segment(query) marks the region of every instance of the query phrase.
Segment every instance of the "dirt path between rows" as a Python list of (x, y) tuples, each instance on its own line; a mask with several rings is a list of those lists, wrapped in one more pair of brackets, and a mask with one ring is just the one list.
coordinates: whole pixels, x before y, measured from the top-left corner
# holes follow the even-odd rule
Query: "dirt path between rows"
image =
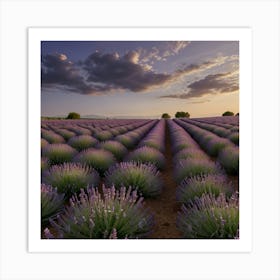
[(157, 238), (162, 239), (171, 239), (182, 238), (182, 235), (176, 226), (176, 222), (177, 214), (180, 208), (180, 203), (176, 202), (176, 198), (175, 194), (177, 185), (173, 179), (173, 170), (171, 144), (169, 129), (166, 123), (165, 134), (165, 144), (166, 152), (165, 150), (166, 166), (162, 172), (162, 176), (164, 181), (164, 186), (161, 195), (153, 199), (145, 199), (145, 206), (151, 210), (154, 215), (155, 223), (154, 230), (149, 239), (155, 239)]

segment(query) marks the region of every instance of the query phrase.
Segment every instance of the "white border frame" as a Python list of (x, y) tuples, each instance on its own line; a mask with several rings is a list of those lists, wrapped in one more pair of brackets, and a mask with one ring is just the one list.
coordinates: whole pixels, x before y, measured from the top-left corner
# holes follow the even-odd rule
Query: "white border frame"
[[(147, 28), (120, 28), (29, 28), (28, 82), (29, 94), (29, 134), (29, 170), (29, 229), (28, 244), (29, 252), (147, 252), (250, 252), (252, 246), (252, 197), (251, 193), (252, 179), (252, 100), (251, 81), (252, 61), (251, 30), (247, 28), (185, 28), (181, 27)], [(240, 239), (236, 240), (188, 240), (184, 239), (176, 240), (169, 239), (135, 240), (51, 240), (41, 239), (40, 232), (40, 180), (40, 102), (41, 82), (40, 78), (41, 68), (41, 41), (112, 41), (116, 40), (131, 41), (183, 40), (194, 41), (239, 41), (240, 65), (240, 141)]]
[[(222, 280), (229, 279), (280, 280), (279, 266), (280, 260), (280, 172), (280, 151), (279, 147), (280, 139), (280, 86), (279, 82), (280, 70), (280, 4), (278, 0), (163, 0), (133, 0), (127, 1), (111, 0), (59, 0), (55, 1), (45, 0), (36, 1), (28, 0), (0, 0), (0, 150), (0, 280), (90, 280), (94, 279), (99, 280), (187, 280)], [(248, 27), (252, 28), (253, 64), (253, 188), (252, 192), (253, 220), (253, 241), (251, 253), (232, 253), (142, 254), (136, 253), (132, 254), (46, 253), (29, 253), (27, 246), (27, 207), (28, 203), (27, 192), (27, 131), (28, 127), (27, 118), (28, 107), (27, 102), (27, 28), (32, 26), (43, 27), (53, 27), (60, 26), (67, 27), (120, 26), (153, 26)]]

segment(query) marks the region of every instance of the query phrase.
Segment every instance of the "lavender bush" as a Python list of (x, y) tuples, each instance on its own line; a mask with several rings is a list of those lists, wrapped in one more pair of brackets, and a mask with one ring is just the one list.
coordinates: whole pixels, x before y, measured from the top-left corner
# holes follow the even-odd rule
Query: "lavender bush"
[(219, 153), (218, 160), (228, 174), (233, 175), (238, 175), (239, 173), (239, 148), (235, 146), (236, 147), (228, 147), (224, 149)]
[(201, 140), (200, 142), (202, 146), (206, 151), (209, 155), (214, 157), (218, 156), (219, 152), (223, 149), (228, 146), (231, 146), (229, 140), (214, 136), (210, 135), (209, 138), (205, 137), (205, 140)]
[(200, 197), (204, 194), (209, 193), (207, 194), (212, 194), (216, 197), (221, 193), (225, 193), (226, 197), (229, 197), (232, 193), (233, 186), (231, 182), (228, 182), (226, 177), (221, 174), (217, 175), (209, 174), (204, 175), (200, 175), (188, 178), (183, 180), (178, 187), (176, 191), (176, 197), (178, 201), (183, 203), (186, 205), (190, 204), (196, 197)]
[(42, 155), (45, 157), (47, 157), (51, 165), (60, 164), (62, 163), (71, 161), (73, 157), (77, 154), (77, 151), (70, 146), (66, 144), (48, 144), (42, 151)]
[(101, 142), (98, 147), (102, 148), (103, 149), (107, 150), (113, 154), (117, 160), (121, 160), (127, 153), (128, 152), (125, 146), (117, 141), (111, 140), (107, 140), (109, 141)]
[(49, 184), (56, 188), (59, 193), (64, 193), (68, 197), (77, 192), (82, 188), (91, 187), (96, 187), (99, 182), (99, 176), (97, 172), (93, 169), (89, 167), (79, 163), (65, 163), (61, 165), (56, 165), (52, 166), (49, 170), (43, 173), (42, 180), (45, 184)]
[(41, 226), (44, 227), (48, 224), (49, 220), (49, 218), (51, 218), (58, 214), (62, 210), (64, 202), (64, 194), (59, 194), (56, 189), (49, 185), (41, 184)]
[[(90, 188), (85, 191), (81, 190), (79, 197), (76, 195), (70, 199), (70, 205), (63, 214), (58, 216), (56, 220), (52, 220), (51, 224), (58, 234), (58, 238), (73, 239), (103, 239), (144, 238), (151, 232), (153, 224), (153, 217), (142, 205), (143, 198), (138, 198), (135, 190), (131, 193), (131, 188), (127, 189), (123, 187), (118, 192), (114, 187), (106, 188), (103, 185), (103, 192), (101, 195), (96, 188)], [(45, 231), (46, 236), (50, 238), (54, 237), (47, 228)]]
[(228, 138), (234, 143), (234, 144), (239, 145), (239, 132), (234, 132), (230, 134)]
[(80, 126), (71, 125), (73, 126), (69, 127), (69, 130), (73, 131), (75, 134), (80, 135), (90, 135), (92, 134), (90, 130), (82, 127)]
[(79, 151), (92, 147), (94, 147), (98, 142), (96, 139), (89, 135), (78, 135), (80, 136), (75, 136), (71, 138), (68, 142), (68, 144), (74, 148)]
[(65, 142), (64, 138), (60, 135), (54, 132), (49, 130), (41, 129), (41, 137), (46, 140), (50, 143), (52, 144), (57, 143), (63, 143)]
[(163, 183), (159, 173), (154, 165), (149, 164), (145, 164), (133, 162), (121, 162), (111, 167), (105, 174), (105, 182), (108, 187), (113, 185), (118, 189), (123, 186), (127, 188), (131, 186), (133, 190), (137, 190), (139, 194), (145, 197), (153, 197), (159, 195), (161, 192)]
[(75, 162), (79, 162), (87, 165), (97, 170), (101, 176), (103, 176), (105, 171), (112, 165), (116, 163), (116, 160), (112, 153), (106, 150), (102, 149), (89, 148), (89, 149), (83, 151), (78, 154), (74, 159)]
[(41, 158), (41, 173), (48, 169), (49, 167), (49, 162), (48, 158), (42, 157)]
[(238, 238), (239, 228), (239, 203), (238, 196), (236, 193), (227, 201), (225, 194), (221, 193), (217, 198), (212, 194), (203, 194), (200, 198), (196, 198), (191, 207), (182, 206), (182, 210), (178, 215), (177, 224), (178, 228), (182, 231), (184, 238), (197, 239), (233, 239)]
[(134, 147), (136, 143), (136, 142), (135, 138), (133, 138), (130, 136), (124, 134), (122, 135), (118, 135), (116, 138), (115, 136), (115, 140), (119, 142), (124, 145), (127, 149), (130, 149)]
[(157, 168), (162, 170), (164, 168), (165, 164), (165, 158), (163, 154), (159, 151), (157, 149), (145, 146), (144, 146), (137, 149), (132, 152), (127, 156), (126, 161), (133, 161), (143, 163), (148, 163), (154, 164)]
[(57, 129), (56, 132), (57, 133), (59, 134), (67, 141), (71, 138), (75, 136), (75, 133), (66, 129)]
[(151, 130), (139, 144), (138, 147), (140, 147), (147, 146), (158, 150), (162, 152), (164, 152), (165, 148), (165, 120), (160, 120), (156, 126)]
[(206, 154), (200, 149), (198, 148), (185, 148), (181, 150), (174, 155), (173, 160), (174, 164), (178, 163), (181, 159), (182, 160), (190, 158), (192, 158), (199, 159), (197, 158), (203, 159), (207, 158)]
[(186, 178), (198, 175), (205, 174), (216, 174), (220, 172), (220, 171), (216, 165), (211, 161), (207, 159), (193, 158), (189, 158), (180, 161), (177, 163), (174, 169), (174, 174), (175, 180), (178, 184), (180, 183)]
[(114, 136), (113, 135), (110, 131), (103, 130), (103, 131), (98, 132), (94, 134), (94, 137), (98, 139), (100, 141), (105, 141), (110, 139)]

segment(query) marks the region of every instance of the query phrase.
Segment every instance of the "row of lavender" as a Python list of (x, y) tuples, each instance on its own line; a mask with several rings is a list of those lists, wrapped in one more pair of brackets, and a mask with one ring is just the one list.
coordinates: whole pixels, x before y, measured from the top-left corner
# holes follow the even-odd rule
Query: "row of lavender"
[(239, 127), (233, 126), (235, 127), (228, 128), (222, 127), (218, 125), (209, 123), (205, 123), (200, 121), (190, 120), (188, 120), (188, 123), (193, 124), (203, 129), (210, 131), (218, 136), (222, 137), (223, 138), (227, 138), (232, 142), (237, 145), (239, 145)]
[(235, 145), (228, 139), (220, 137), (213, 133), (209, 131), (199, 127), (191, 123), (191, 121), (185, 120), (176, 120), (175, 122), (184, 128), (208, 155), (212, 157), (217, 158), (217, 160), (226, 171), (230, 175), (239, 175), (239, 147)]
[[(42, 172), (41, 201), (42, 209), (42, 227), (45, 237), (51, 238), (141, 238), (149, 235), (153, 222), (152, 216), (142, 205), (143, 197), (154, 197), (161, 193), (163, 182), (159, 170), (164, 168), (165, 164), (164, 152), (165, 122), (161, 121), (150, 121), (139, 127), (123, 134), (115, 135), (113, 140), (101, 141), (97, 143), (92, 141), (94, 148), (77, 145), (76, 139), (80, 137), (93, 137), (87, 134), (68, 138), (68, 144), (47, 144), (42, 150), (43, 157), (47, 163)], [(70, 205), (65, 206), (70, 199)]]
[[(204, 152), (194, 140), (195, 139), (201, 143), (207, 143), (208, 140), (212, 143), (206, 150), (209, 154), (213, 155), (216, 150), (215, 142), (216, 138), (209, 138), (205, 135), (200, 134), (196, 135), (196, 128), (201, 132), (198, 127), (190, 126), (193, 130), (191, 135), (187, 131), (188, 128), (183, 121), (176, 121), (169, 120), (168, 123), (171, 137), (174, 166), (174, 177), (177, 184), (176, 197), (179, 202), (182, 203), (182, 208), (178, 215), (177, 226), (183, 233), (184, 238), (202, 238), (206, 239), (215, 238), (237, 238), (239, 229), (239, 210), (238, 193), (234, 193), (232, 184), (228, 179), (222, 167), (215, 162)], [(193, 140), (192, 136), (196, 136)]]
[[(94, 144), (94, 148), (80, 149), (76, 147), (76, 154), (68, 159), (58, 163), (50, 161), (50, 156), (46, 157), (49, 165), (43, 173), (43, 183), (41, 188), (42, 198), (42, 227), (48, 226), (51, 220), (51, 231), (46, 227), (45, 232), (46, 238), (69, 238), (140, 238), (147, 237), (152, 229), (153, 223), (152, 215), (142, 205), (143, 197), (155, 197), (161, 193), (163, 184), (159, 171), (165, 168), (164, 148), (165, 128), (164, 120), (147, 123), (133, 130), (121, 135), (115, 135), (113, 140), (102, 141)], [(209, 132), (204, 134), (198, 126), (197, 138), (193, 127), (191, 136), (185, 131), (191, 128), (185, 122), (168, 120), (168, 124), (173, 145), (175, 179), (178, 185), (177, 192), (177, 199), (184, 205), (178, 217), (178, 227), (183, 233), (185, 238), (234, 238), (238, 236), (238, 199), (237, 194), (232, 194), (232, 187), (221, 167), (217, 165), (204, 153), (193, 139), (197, 140), (199, 144), (206, 143), (208, 153), (216, 157), (225, 146), (216, 143), (219, 138)], [(107, 152), (112, 153), (107, 160), (108, 165), (104, 167), (99, 160)], [(100, 181), (106, 185), (97, 189)], [(72, 140), (68, 137), (68, 144), (74, 145)], [(43, 150), (43, 155), (46, 148), (56, 144), (48, 144)], [(70, 198), (70, 206), (64, 206)], [(111, 129), (106, 125), (105, 131)], [(123, 149), (115, 143), (123, 145)], [(49, 126), (43, 129), (53, 129)], [(127, 140), (127, 133), (131, 136)]]

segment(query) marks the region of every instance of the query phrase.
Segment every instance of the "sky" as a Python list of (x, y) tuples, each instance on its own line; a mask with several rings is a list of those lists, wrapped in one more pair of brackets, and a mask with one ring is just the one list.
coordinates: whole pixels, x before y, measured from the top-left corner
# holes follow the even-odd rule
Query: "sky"
[(82, 116), (123, 117), (160, 117), (164, 112), (172, 116), (178, 111), (190, 112), (191, 117), (199, 117), (218, 116), (226, 111), (239, 112), (239, 41), (234, 41), (41, 41), (41, 116), (64, 116), (71, 112), (77, 112)]

